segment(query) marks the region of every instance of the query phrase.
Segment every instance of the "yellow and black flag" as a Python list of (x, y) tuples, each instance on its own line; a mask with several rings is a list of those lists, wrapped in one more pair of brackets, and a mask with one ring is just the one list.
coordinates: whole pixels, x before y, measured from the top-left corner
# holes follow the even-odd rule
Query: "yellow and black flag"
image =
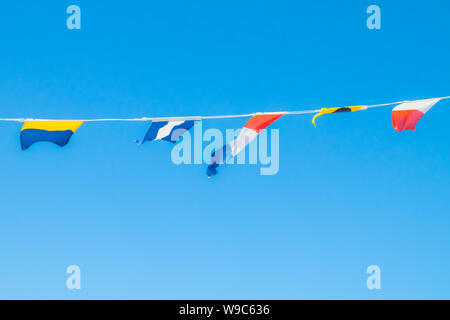
[(351, 112), (363, 110), (367, 110), (367, 106), (350, 106), (348, 107), (326, 108), (322, 108), (320, 112), (315, 115), (312, 120), (313, 125), (316, 126), (315, 121), (316, 118), (322, 115), (327, 114), (334, 113)]

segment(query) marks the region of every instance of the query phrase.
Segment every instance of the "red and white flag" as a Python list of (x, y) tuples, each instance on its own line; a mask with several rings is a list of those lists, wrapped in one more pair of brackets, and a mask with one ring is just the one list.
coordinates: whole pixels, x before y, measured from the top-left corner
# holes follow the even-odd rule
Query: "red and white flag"
[(395, 107), (392, 111), (392, 120), (394, 129), (398, 132), (405, 130), (415, 130), (415, 126), (417, 122), (421, 119), (423, 115), (427, 112), (437, 103), (442, 99), (439, 98), (433, 98), (435, 99), (430, 99), (405, 102)]
[(238, 138), (230, 142), (229, 145), (231, 149), (231, 157), (235, 156), (245, 148), (250, 142), (256, 138), (259, 133), (283, 115), (284, 114), (267, 114), (265, 115), (258, 115), (253, 117), (245, 124), (238, 137)]
[(207, 173), (208, 177), (213, 176), (217, 174), (217, 167), (222, 164), (227, 160), (232, 158), (242, 151), (248, 144), (258, 136), (261, 131), (262, 131), (275, 121), (280, 118), (284, 114), (265, 114), (254, 116), (245, 124), (238, 137), (220, 148), (214, 151), (211, 159), (211, 163), (208, 167)]

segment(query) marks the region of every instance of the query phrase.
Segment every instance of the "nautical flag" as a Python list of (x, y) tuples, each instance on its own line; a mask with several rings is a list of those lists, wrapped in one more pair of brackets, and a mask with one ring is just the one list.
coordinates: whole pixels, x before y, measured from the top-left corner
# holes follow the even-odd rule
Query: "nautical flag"
[(265, 114), (263, 115), (257, 115), (253, 117), (245, 124), (238, 137), (234, 140), (228, 143), (222, 147), (214, 151), (211, 156), (211, 163), (208, 167), (207, 172), (208, 178), (217, 174), (217, 167), (221, 164), (237, 155), (240, 152), (253, 140), (257, 137), (259, 133), (283, 115), (284, 114)]
[(367, 108), (367, 106), (352, 106), (348, 107), (330, 108), (322, 108), (320, 112), (315, 115), (312, 120), (313, 125), (316, 126), (315, 121), (316, 118), (322, 115), (327, 114), (333, 113), (352, 112), (362, 110), (366, 110)]
[(394, 129), (398, 132), (405, 130), (415, 130), (415, 126), (417, 122), (421, 119), (423, 115), (427, 112), (437, 103), (442, 99), (436, 98), (435, 99), (431, 99), (412, 101), (403, 103), (395, 107), (392, 111), (392, 121)]
[(23, 126), (21, 132), (21, 144), (22, 150), (26, 150), (34, 143), (42, 141), (46, 141), (54, 143), (62, 147), (66, 145), (75, 131), (83, 124), (83, 121), (69, 121), (63, 120), (61, 121), (26, 121)]
[(142, 141), (136, 141), (141, 144), (147, 141), (164, 140), (174, 143), (178, 141), (179, 137), (181, 136), (198, 122), (197, 120), (184, 120), (180, 121), (154, 121), (151, 125), (144, 138)]

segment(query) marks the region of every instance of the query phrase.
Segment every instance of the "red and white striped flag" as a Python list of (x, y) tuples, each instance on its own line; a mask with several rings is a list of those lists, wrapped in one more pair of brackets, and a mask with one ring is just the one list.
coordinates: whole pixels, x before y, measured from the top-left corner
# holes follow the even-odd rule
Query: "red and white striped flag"
[(215, 150), (212, 155), (211, 163), (208, 167), (207, 173), (208, 177), (213, 176), (217, 174), (217, 168), (219, 164), (223, 164), (226, 160), (231, 159), (244, 149), (249, 143), (257, 137), (260, 132), (266, 128), (275, 121), (280, 118), (284, 114), (265, 114), (263, 115), (257, 115), (253, 117), (245, 124), (238, 137), (234, 140), (228, 143), (219, 149)]
[(439, 98), (433, 98), (435, 99), (430, 99), (405, 102), (395, 107), (392, 111), (392, 120), (394, 129), (398, 132), (405, 130), (415, 130), (415, 126), (417, 122), (421, 119), (423, 115), (427, 112), (436, 104), (442, 99)]

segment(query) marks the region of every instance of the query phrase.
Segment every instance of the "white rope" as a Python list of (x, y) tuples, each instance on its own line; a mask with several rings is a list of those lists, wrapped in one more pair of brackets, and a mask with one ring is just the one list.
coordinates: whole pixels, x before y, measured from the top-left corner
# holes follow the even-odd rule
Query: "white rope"
[[(227, 115), (205, 116), (193, 116), (171, 117), (153, 117), (131, 118), (128, 119), (124, 118), (114, 118), (74, 120), (59, 119), (36, 119), (14, 118), (0, 118), (0, 121), (5, 122), (14, 122), (37, 121), (73, 121), (96, 122), (111, 122), (120, 121), (135, 122), (158, 121), (169, 121), (192, 120), (215, 119), (240, 118), (247, 117), (251, 117), (257, 115), (263, 115), (276, 114), (291, 115), (310, 114), (317, 113), (321, 111), (321, 109), (317, 109), (315, 110), (285, 111), (273, 112), (263, 112), (244, 114)], [(408, 100), (403, 101), (393, 102), (389, 103), (372, 105), (365, 105), (365, 107), (370, 108), (382, 107), (409, 102), (412, 102)], [(435, 98), (442, 100), (450, 99), (450, 96), (445, 97)]]

